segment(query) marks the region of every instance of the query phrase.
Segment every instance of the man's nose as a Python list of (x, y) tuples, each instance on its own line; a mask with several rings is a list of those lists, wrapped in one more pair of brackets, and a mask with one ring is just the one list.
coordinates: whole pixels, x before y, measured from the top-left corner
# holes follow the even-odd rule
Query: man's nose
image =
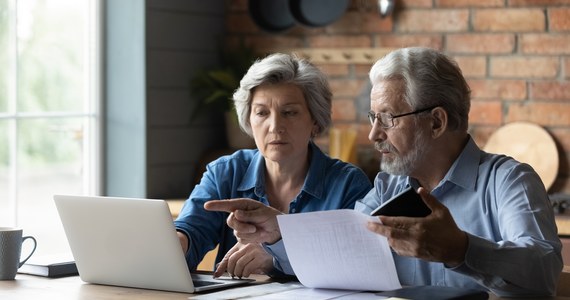
[(369, 133), (368, 137), (371, 142), (373, 142), (385, 140), (386, 136), (386, 134), (385, 129), (381, 126), (379, 122), (376, 121), (372, 126)]

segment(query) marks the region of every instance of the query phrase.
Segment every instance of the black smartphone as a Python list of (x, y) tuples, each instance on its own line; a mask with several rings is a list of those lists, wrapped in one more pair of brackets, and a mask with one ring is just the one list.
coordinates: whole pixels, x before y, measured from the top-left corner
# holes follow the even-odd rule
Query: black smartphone
[(378, 215), (393, 216), (418, 217), (424, 217), (430, 214), (431, 210), (423, 201), (421, 197), (412, 187), (408, 187), (403, 191), (390, 199), (371, 213), (372, 216), (380, 216)]

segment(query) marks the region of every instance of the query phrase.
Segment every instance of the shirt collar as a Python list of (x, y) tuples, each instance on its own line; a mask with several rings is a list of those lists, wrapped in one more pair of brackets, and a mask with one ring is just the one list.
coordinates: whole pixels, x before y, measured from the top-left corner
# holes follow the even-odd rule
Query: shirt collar
[(304, 183), (302, 190), (318, 199), (323, 199), (324, 187), (323, 183), (326, 177), (326, 168), (327, 170), (326, 161), (326, 155), (312, 142), (310, 143), (311, 155), (311, 159), (307, 176)]
[[(308, 173), (303, 186), (302, 191), (310, 194), (319, 199), (323, 193), (323, 189), (322, 180), (326, 177), (325, 155), (313, 142), (309, 142), (309, 146), (311, 153), (311, 158)], [(254, 189), (255, 194), (260, 197), (265, 194), (265, 160), (259, 151), (257, 151), (248, 167), (242, 180), (238, 187), (238, 191), (244, 191)]]
[(255, 188), (255, 194), (259, 196), (264, 195), (264, 176), (265, 178), (264, 158), (259, 150), (257, 150), (253, 157), (253, 158), (247, 169), (245, 174), (237, 189), (239, 191), (246, 191)]
[(466, 189), (474, 191), (478, 175), (478, 171), (481, 155), (481, 151), (470, 135), (468, 141), (468, 142), (459, 156), (455, 161), (447, 173), (442, 182), (449, 181)]

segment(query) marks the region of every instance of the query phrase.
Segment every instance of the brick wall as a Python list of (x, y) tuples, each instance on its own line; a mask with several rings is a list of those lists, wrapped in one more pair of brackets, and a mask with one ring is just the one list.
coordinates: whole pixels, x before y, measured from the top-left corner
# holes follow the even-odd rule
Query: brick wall
[[(558, 179), (549, 191), (570, 193), (570, 166), (570, 0), (396, 0), (396, 9), (390, 18), (381, 19), (373, 0), (352, 0), (348, 11), (337, 21), (325, 27), (311, 28), (298, 25), (283, 32), (269, 33), (258, 28), (248, 15), (247, 0), (227, 0), (226, 30), (228, 46), (243, 41), (261, 51), (278, 51), (293, 48), (389, 47), (424, 46), (440, 49), (454, 57), (458, 62), (472, 89), (472, 107), (470, 115), (471, 133), (480, 146), (484, 146), (491, 133), (503, 124), (516, 121), (529, 121), (543, 126), (555, 139), (559, 152), (560, 163)], [(367, 73), (371, 64), (317, 64), (328, 74), (334, 94), (333, 117), (335, 127), (350, 127), (358, 130), (359, 165), (368, 172), (375, 172), (377, 168), (376, 156), (367, 138), (369, 126), (364, 115), (368, 109), (367, 88)], [(318, 142), (324, 150), (328, 150), (327, 137), (320, 137)]]

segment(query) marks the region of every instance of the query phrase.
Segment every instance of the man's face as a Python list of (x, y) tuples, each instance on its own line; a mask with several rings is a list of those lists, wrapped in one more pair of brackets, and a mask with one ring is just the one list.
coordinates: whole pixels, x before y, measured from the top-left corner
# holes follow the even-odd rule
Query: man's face
[[(381, 170), (394, 175), (411, 175), (422, 160), (426, 148), (429, 144), (429, 138), (425, 129), (421, 126), (417, 115), (409, 115), (393, 119), (387, 118), (388, 123), (391, 127), (393, 120), (393, 127), (385, 128), (376, 119), (369, 134), (369, 139), (374, 143), (375, 147), (381, 154), (380, 161)], [(374, 84), (371, 93), (371, 111), (378, 116), (379, 114), (396, 115), (412, 112), (412, 109), (404, 99), (405, 86), (403, 80), (388, 80)]]

